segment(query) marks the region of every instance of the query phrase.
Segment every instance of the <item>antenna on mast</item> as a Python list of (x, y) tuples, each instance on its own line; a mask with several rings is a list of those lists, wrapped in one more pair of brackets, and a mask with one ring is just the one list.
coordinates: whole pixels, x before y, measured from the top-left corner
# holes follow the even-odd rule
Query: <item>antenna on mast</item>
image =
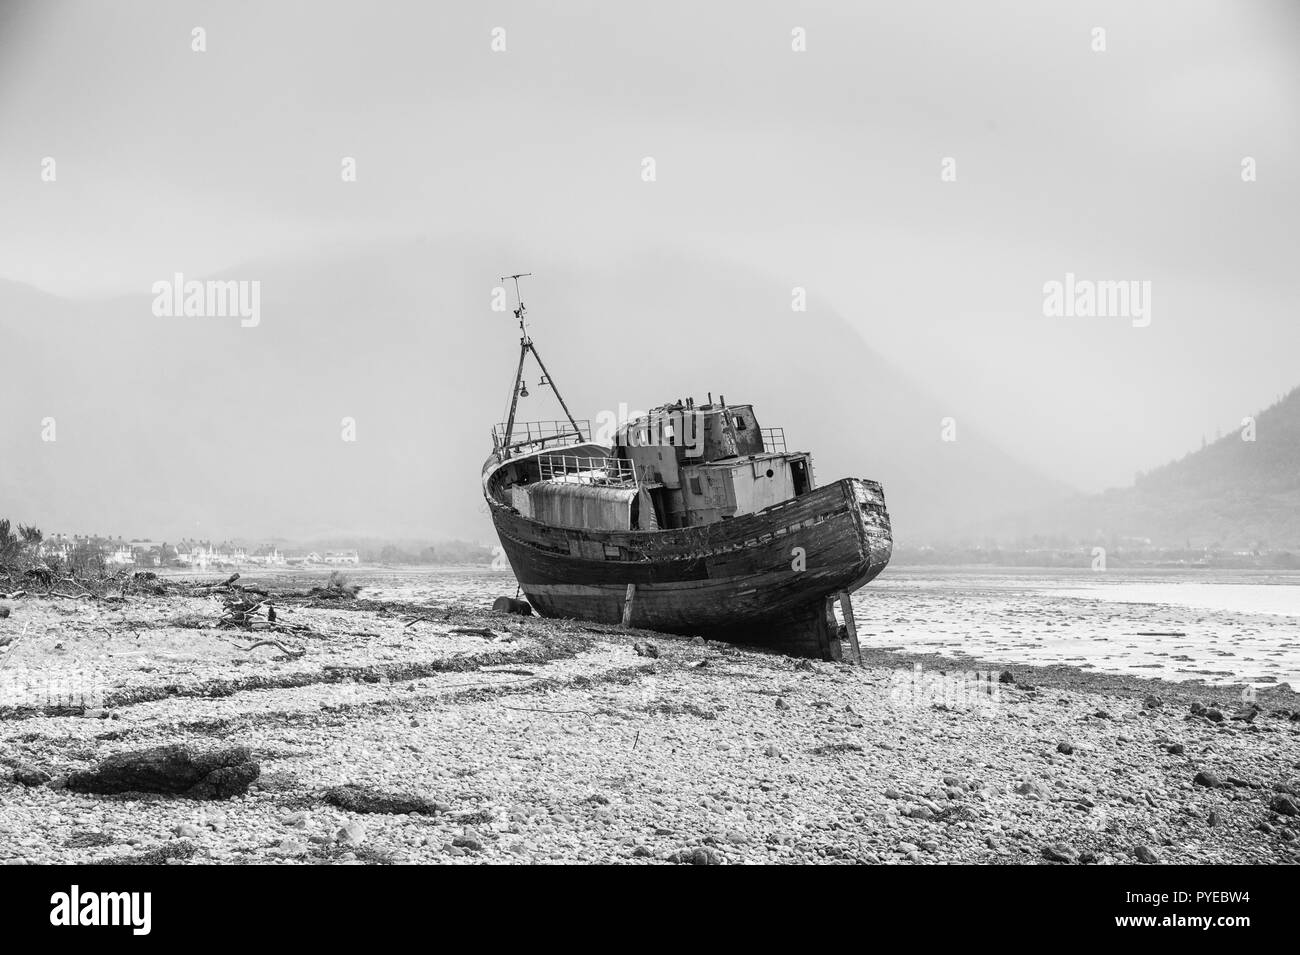
[(519, 279), (523, 277), (529, 277), (533, 273), (519, 273), (511, 275), (499, 277), (502, 283), (509, 279), (514, 281), (516, 292), (517, 307), (513, 311), (515, 316), (519, 322), (521, 333), (524, 338), (520, 340), (527, 340), (528, 336), (525, 324), (526, 320), (526, 309), (522, 299), (519, 287)]

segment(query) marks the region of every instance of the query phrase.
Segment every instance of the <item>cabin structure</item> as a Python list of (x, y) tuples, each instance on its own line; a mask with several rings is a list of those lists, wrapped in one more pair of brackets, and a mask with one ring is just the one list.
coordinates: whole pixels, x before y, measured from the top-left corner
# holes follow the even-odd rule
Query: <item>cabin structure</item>
[[(495, 496), (524, 517), (558, 527), (595, 530), (662, 530), (706, 525), (754, 513), (807, 493), (816, 487), (810, 453), (787, 451), (783, 428), (762, 428), (750, 404), (728, 405), (723, 397), (716, 403), (698, 404), (690, 398), (661, 406), (620, 426), (613, 447), (573, 442), (586, 440), (590, 432), (586, 422), (565, 428), (561, 422), (520, 424), (519, 441), (506, 442), (507, 428), (500, 424), (492, 433), (498, 453), (512, 451), (492, 483)], [(550, 451), (551, 440), (567, 442)]]
[(728, 405), (723, 397), (716, 403), (697, 405), (692, 398), (659, 407), (620, 428), (613, 454), (628, 461), (647, 487), (659, 528), (679, 528), (713, 523), (753, 513), (804, 494), (815, 488), (811, 458), (807, 452), (787, 452), (783, 428), (761, 428), (751, 405)]

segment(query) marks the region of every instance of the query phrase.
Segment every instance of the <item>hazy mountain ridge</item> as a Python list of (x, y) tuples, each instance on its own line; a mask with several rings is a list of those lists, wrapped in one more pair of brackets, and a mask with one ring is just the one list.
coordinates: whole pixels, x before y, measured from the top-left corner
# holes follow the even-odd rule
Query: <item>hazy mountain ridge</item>
[[(971, 519), (991, 520), (1017, 506), (1060, 498), (1063, 489), (984, 440), (964, 420), (960, 442), (941, 441), (941, 419), (950, 413), (866, 344), (842, 318), (811, 299), (807, 313), (792, 312), (789, 287), (736, 266), (647, 249), (612, 253), (602, 245), (603, 264), (552, 259), (547, 250), (425, 240), (336, 247), (326, 256), (249, 264), (218, 277), (261, 280), (261, 324), (241, 329), (238, 318), (156, 318), (147, 291), (101, 303), (68, 302), (0, 284), (0, 328), (8, 354), (0, 443), (6, 453), (4, 504), (10, 514), (54, 530), (186, 536), (319, 538), (435, 535), (492, 539), (477, 482), (490, 428), (504, 414), (519, 336), (512, 316), (489, 309), (500, 272), (526, 266), (538, 274), (523, 285), (537, 345), (576, 416), (595, 419), (601, 410), (638, 409), (707, 391), (753, 405), (763, 427), (784, 426), (790, 448), (813, 451), (819, 482), (854, 474), (883, 482), (899, 540), (923, 541)], [(533, 396), (520, 402), (521, 420), (558, 417), (561, 411), (530, 363), (526, 376)], [(57, 419), (57, 442), (41, 442), (41, 422), (47, 416)], [(355, 419), (357, 441), (341, 440), (342, 418)]]
[(1003, 541), (1024, 541), (1036, 538), (1064, 541), (1124, 542), (1135, 547), (1148, 540), (1153, 548), (1206, 548), (1239, 551), (1300, 550), (1300, 391), (1299, 387), (1254, 417), (1253, 434), (1248, 424), (1174, 461), (1139, 476), (1133, 486), (1070, 499), (1054, 507), (1025, 511), (1008, 518), (1001, 529), (986, 526), (979, 532)]

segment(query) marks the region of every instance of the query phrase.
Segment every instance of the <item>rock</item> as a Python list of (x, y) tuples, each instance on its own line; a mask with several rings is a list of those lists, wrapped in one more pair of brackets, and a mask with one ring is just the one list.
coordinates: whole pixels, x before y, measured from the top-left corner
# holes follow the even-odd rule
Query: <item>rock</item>
[(1269, 804), (1269, 809), (1281, 815), (1292, 817), (1300, 816), (1300, 805), (1292, 796), (1284, 794), (1278, 794), (1273, 797)]
[(1158, 864), (1160, 860), (1156, 853), (1148, 847), (1144, 845), (1137, 845), (1133, 850), (1134, 855), (1141, 863), (1148, 864)]
[(367, 834), (365, 827), (358, 821), (349, 821), (336, 832), (336, 841), (351, 846), (359, 846), (365, 841)]
[(1050, 861), (1072, 864), (1078, 860), (1078, 855), (1073, 850), (1061, 843), (1055, 843), (1046, 847), (1041, 851), (1044, 858)]
[(1205, 713), (1206, 707), (1202, 704), (1198, 702), (1193, 702), (1190, 707), (1190, 712), (1194, 715), (1201, 715)]
[(1185, 751), (1184, 745), (1180, 743), (1173, 743), (1164, 745), (1164, 748), (1169, 755), (1184, 755)]
[(1270, 834), (1274, 831), (1274, 827), (1266, 821), (1261, 821), (1256, 828), (1262, 831)]
[(243, 794), (261, 772), (247, 748), (240, 746), (206, 752), (194, 752), (182, 745), (168, 745), (145, 750), (119, 754), (104, 759), (92, 770), (71, 773), (66, 780), (66, 788), (76, 792), (99, 794), (118, 794), (128, 792), (145, 792), (184, 796), (197, 799), (223, 799)]
[(770, 757), (781, 757), (781, 752), (775, 745), (768, 745), (764, 750), (764, 755)]
[(401, 815), (411, 813), (422, 815), (434, 815), (439, 811), (434, 801), (420, 796), (402, 793), (388, 793), (357, 784), (348, 784), (327, 789), (324, 796), (326, 802), (350, 812), (368, 814), (388, 814)]
[(523, 616), (532, 616), (532, 605), (527, 601), (513, 598), (506, 596), (502, 596), (495, 599), (492, 606), (493, 612), (505, 613)]
[(714, 850), (707, 847), (684, 849), (669, 856), (669, 861), (675, 862), (679, 864), (708, 865), (722, 864), (723, 858)]
[(898, 790), (891, 787), (886, 789), (884, 792), (884, 797), (893, 800), (901, 799), (902, 795)]
[(775, 708), (779, 710), (788, 710), (790, 707), (783, 697), (777, 696), (775, 703)]
[(1152, 695), (1148, 695), (1144, 700), (1144, 708), (1150, 710), (1159, 708), (1163, 706), (1163, 701), (1158, 696)]
[(1226, 785), (1220, 781), (1216, 774), (1208, 770), (1203, 770), (1196, 773), (1193, 780), (1193, 784), (1203, 786), (1210, 788), (1222, 788)]
[(472, 828), (466, 827), (460, 835), (456, 836), (453, 840), (453, 846), (477, 852), (482, 850), (483, 846), (482, 840), (478, 833)]
[(642, 643), (638, 642), (633, 644), (633, 648), (637, 655), (652, 658), (658, 658), (660, 654), (656, 645), (650, 642)]
[(1014, 790), (1018, 794), (1028, 797), (1032, 797), (1040, 799), (1046, 799), (1048, 794), (1044, 787), (1037, 783), (1033, 782), (1024, 782), (1017, 785)]
[(173, 833), (177, 836), (183, 838), (197, 838), (203, 835), (201, 828), (190, 823), (181, 823), (173, 829)]
[(308, 844), (299, 838), (289, 837), (280, 840), (271, 851), (272, 855), (288, 858), (295, 858), (305, 856), (309, 850)]
[(1057, 744), (1057, 752), (1067, 755), (1073, 754), (1074, 750), (1074, 746), (1070, 743), (1066, 741), (1063, 741)]
[(937, 820), (949, 824), (964, 822), (975, 822), (978, 818), (977, 813), (966, 805), (956, 804), (944, 809), (935, 816)]
[(1218, 810), (1211, 810), (1207, 820), (1209, 826), (1214, 827), (1220, 825), (1223, 820), (1222, 816)]
[(1232, 715), (1231, 719), (1235, 721), (1240, 721), (1248, 723), (1253, 723), (1256, 718), (1263, 712), (1262, 708), (1257, 704), (1252, 704), (1249, 707), (1239, 710)]
[(1112, 718), (1110, 713), (1108, 711), (1098, 709), (1093, 715), (1094, 718), (1104, 720), (1108, 720)]
[(1016, 681), (1010, 670), (1003, 670), (999, 677), (999, 682), (1003, 684), (1014, 684)]
[(1223, 715), (1217, 708), (1210, 708), (1205, 710), (1204, 717), (1212, 722), (1219, 723), (1225, 719)]
[[(9, 605), (5, 604), (0, 604), (0, 619), (4, 619), (10, 617), (11, 611)], [(6, 638), (5, 643), (9, 642)]]
[(21, 764), (14, 769), (12, 776), (13, 781), (25, 786), (32, 787), (41, 786), (50, 781), (51, 777), (48, 773), (27, 764)]

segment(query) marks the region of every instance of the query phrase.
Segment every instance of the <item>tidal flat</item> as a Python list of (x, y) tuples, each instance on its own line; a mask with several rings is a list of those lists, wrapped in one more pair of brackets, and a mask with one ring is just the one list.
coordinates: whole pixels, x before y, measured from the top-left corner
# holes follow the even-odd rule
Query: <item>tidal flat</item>
[[(491, 613), (489, 595), (515, 592), (483, 571), (362, 570), (350, 574), (358, 593), (319, 593), (324, 575), (286, 574), (237, 582), (273, 594), (275, 629), (218, 626), (230, 603), (216, 576), (82, 599), (24, 596), (0, 624), (0, 861), (7, 863), (340, 864), (433, 863), (973, 863), (977, 864), (1280, 863), (1300, 861), (1300, 699), (1278, 680), (1218, 678), (1152, 678), (1137, 667), (1034, 663), (1035, 649), (973, 642), (958, 656), (947, 643), (953, 628), (992, 629), (953, 595), (942, 639), (926, 640), (943, 587), (915, 586), (902, 595), (859, 593), (865, 663), (809, 661), (726, 644), (584, 623)], [(195, 755), (236, 752), (254, 768), (232, 786), (177, 792), (93, 792), (97, 773), (163, 747)], [(1011, 621), (1028, 645), (1051, 635), (1059, 621), (1032, 606)], [(1146, 606), (1132, 628), (1167, 627), (1171, 610)]]

